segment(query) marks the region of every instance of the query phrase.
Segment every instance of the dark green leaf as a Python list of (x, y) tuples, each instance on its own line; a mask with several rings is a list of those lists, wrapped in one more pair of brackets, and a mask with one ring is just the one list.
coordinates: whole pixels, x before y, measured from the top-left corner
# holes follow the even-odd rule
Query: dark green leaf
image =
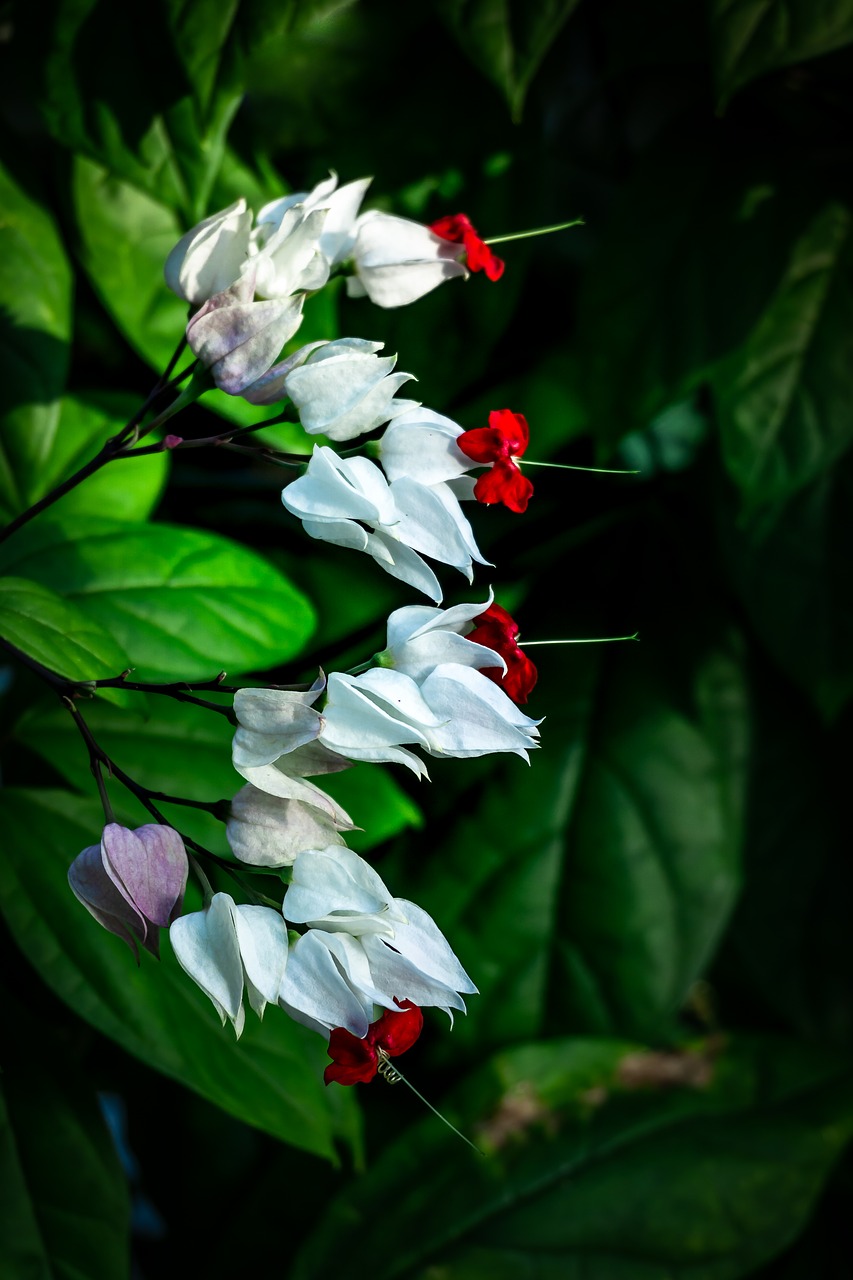
[(71, 273), (58, 232), (49, 214), (19, 188), (4, 168), (0, 167), (0, 384), (3, 388), (3, 411), (0, 420), (0, 511), (19, 511), (27, 504), (20, 490), (22, 463), (27, 475), (38, 468), (43, 457), (52, 447), (58, 421), (57, 401), (64, 387), (68, 360), (67, 350), (71, 325)]
[(710, 15), (715, 79), (720, 105), (724, 106), (736, 91), (757, 76), (822, 55), (853, 41), (853, 7), (848, 0), (747, 0), (711, 0)]
[(527, 90), (542, 60), (577, 4), (577, 0), (551, 0), (531, 5), (512, 0), (437, 0), (437, 8), (467, 54), (483, 73), (500, 88), (507, 100), (514, 120), (520, 119)]
[(351, 1125), (353, 1100), (336, 1098), (332, 1107), (322, 1083), (323, 1041), (271, 1008), (262, 1026), (250, 1013), (243, 1038), (236, 1043), (230, 1027), (222, 1028), (211, 1004), (179, 968), (163, 938), (163, 960), (158, 964), (145, 953), (138, 969), (128, 948), (94, 922), (71, 894), (65, 874), (74, 855), (97, 839), (104, 820), (97, 801), (63, 792), (5, 790), (0, 798), (6, 855), (0, 874), (0, 902), (16, 943), (44, 980), (75, 1012), (145, 1062), (186, 1085), (239, 1118), (303, 1149), (334, 1160), (333, 1134), (339, 1121), (341, 1128)]
[(29, 1062), (26, 1070), (4, 1064), (4, 1097), (0, 1093), (0, 1180), (4, 1189), (0, 1214), (0, 1274), (10, 1277), (43, 1277), (58, 1280), (121, 1280), (129, 1274), (129, 1197), (119, 1159), (93, 1094), (63, 1071), (61, 1093), (44, 1069)]
[(86, 681), (118, 675), (127, 665), (126, 655), (110, 634), (82, 610), (41, 584), (22, 578), (0, 577), (0, 636), (28, 656), (57, 675), (73, 681)]
[(748, 341), (718, 367), (713, 378), (726, 464), (748, 503), (753, 505), (787, 496), (823, 472), (853, 441), (853, 419), (849, 410), (853, 395), (853, 254), (850, 211), (833, 204), (822, 211), (794, 247), (788, 271)]
[(617, 1043), (564, 1040), (503, 1053), (471, 1080), (448, 1115), (481, 1145), (486, 1156), (474, 1156), (432, 1116), (387, 1149), (366, 1176), (334, 1202), (297, 1258), (292, 1280), (332, 1274), (342, 1257), (353, 1274), (371, 1274), (378, 1280), (424, 1280), (439, 1275), (450, 1280), (565, 1280), (737, 1280), (780, 1251), (804, 1225), (822, 1185), (853, 1130), (853, 1077), (846, 1061), (803, 1050), (785, 1040), (698, 1046), (678, 1054), (643, 1054)]
[(257, 554), (223, 538), (192, 529), (87, 518), (70, 522), (42, 519), (4, 546), (1, 563), (59, 592), (93, 620), (110, 629), (139, 671), (136, 679), (210, 679), (221, 670), (245, 671), (283, 663), (298, 653), (315, 626), (311, 605), (283, 576)]
[(589, 653), (575, 652), (561, 684), (553, 663), (547, 667), (553, 708), (543, 724), (543, 750), (532, 757), (530, 773), (515, 759), (494, 772), (479, 807), (457, 820), (437, 859), (423, 860), (422, 885), (406, 892), (432, 912), (481, 989), (454, 1035), (468, 1042), (501, 1042), (564, 1027), (653, 1039), (668, 1034), (693, 982), (704, 972), (734, 903), (739, 884), (740, 813), (744, 763), (745, 695), (740, 667), (724, 653), (709, 653), (698, 661), (685, 691), (666, 668), (666, 658), (646, 646), (628, 646), (602, 669)]
[(419, 808), (388, 771), (371, 763), (316, 779), (323, 789), (333, 795), (362, 830), (348, 833), (346, 839), (348, 845), (361, 854), (409, 828), (423, 826), (423, 817)]
[[(34, 438), (24, 441), (9, 433), (6, 451), (7, 473), (13, 481), (5, 491), (0, 488), (0, 518), (11, 519), (40, 499), (95, 456), (105, 441), (126, 423), (138, 406), (132, 398), (122, 395), (94, 393), (66, 397), (61, 403), (52, 431), (41, 434), (38, 458), (33, 457)], [(58, 501), (53, 513), (67, 516), (102, 514), (106, 510), (117, 520), (142, 520), (149, 516), (160, 496), (165, 482), (169, 463), (168, 454), (154, 454), (102, 469)]]

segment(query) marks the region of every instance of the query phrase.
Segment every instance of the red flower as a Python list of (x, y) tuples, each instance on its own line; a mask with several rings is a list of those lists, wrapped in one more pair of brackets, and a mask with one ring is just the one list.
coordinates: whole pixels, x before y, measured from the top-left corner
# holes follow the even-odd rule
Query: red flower
[(409, 1000), (399, 1001), (400, 1011), (386, 1010), (380, 1018), (370, 1026), (364, 1039), (360, 1039), (344, 1028), (336, 1028), (331, 1031), (328, 1051), (333, 1060), (324, 1073), (324, 1081), (327, 1085), (333, 1081), (345, 1085), (371, 1081), (377, 1073), (379, 1061), (377, 1050), (381, 1050), (390, 1057), (397, 1056), (412, 1047), (421, 1032), (423, 1021), (421, 1010)]
[(473, 272), (484, 271), (489, 280), (496, 281), (502, 276), (505, 264), (479, 236), (466, 214), (460, 214), (444, 216), (429, 226), (431, 231), (442, 239), (463, 244), (468, 268)]
[(518, 704), (525, 704), (537, 681), (538, 673), (535, 664), (526, 656), (517, 643), (519, 628), (509, 613), (497, 604), (492, 604), (486, 611), (475, 619), (475, 629), (465, 637), (471, 641), (494, 650), (505, 660), (507, 667), (505, 675), (499, 667), (482, 668), (481, 673), (500, 685), (510, 698)]
[(523, 415), (505, 409), (490, 412), (489, 427), (464, 431), (456, 438), (456, 443), (463, 453), (477, 463), (492, 464), (492, 468), (479, 477), (474, 488), (474, 495), (477, 500), (486, 504), (501, 502), (514, 512), (524, 512), (533, 493), (533, 484), (522, 475), (516, 460), (524, 454), (529, 440), (529, 427)]

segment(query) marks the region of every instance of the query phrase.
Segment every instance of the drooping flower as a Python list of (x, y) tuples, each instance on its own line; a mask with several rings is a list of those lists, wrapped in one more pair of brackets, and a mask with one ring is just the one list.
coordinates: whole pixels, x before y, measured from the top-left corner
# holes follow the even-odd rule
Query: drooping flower
[(198, 305), (227, 289), (237, 280), (248, 257), (252, 216), (243, 198), (229, 207), (203, 220), (184, 235), (169, 253), (164, 268), (166, 283), (177, 296), (194, 305)]
[(286, 893), (282, 910), (286, 919), (309, 928), (292, 949), (279, 1001), (296, 1019), (318, 1029), (345, 1028), (359, 1038), (365, 1037), (374, 1018), (374, 1005), (394, 1010), (405, 1000), (450, 1011), (466, 1009), (461, 994), (477, 991), (432, 918), (414, 903), (392, 897), (376, 871), (350, 849), (336, 847), (302, 852), (293, 865), (293, 880)]
[(311, 434), (324, 434), (334, 441), (346, 441), (373, 430), (414, 406), (414, 401), (394, 399), (395, 393), (412, 375), (394, 370), (396, 356), (377, 357), (384, 344), (356, 338), (345, 338), (306, 347), (301, 362), (291, 358), (291, 366), (283, 380), (283, 389), (297, 407), (302, 427)]
[(239, 905), (226, 893), (216, 893), (204, 910), (179, 917), (171, 924), (170, 937), (175, 956), (182, 967), (211, 1000), (223, 1024), (228, 1017), (239, 1039), (245, 1023), (243, 1000), (245, 986), (251, 1006), (261, 1018), (267, 1004), (277, 1001), (288, 958), (287, 929), (279, 912), (265, 906)]
[(454, 276), (466, 277), (468, 273), (460, 258), (464, 252), (423, 225), (413, 221), (377, 211), (371, 211), (360, 216), (357, 223), (357, 233), (352, 252), (356, 275), (346, 280), (349, 296), (367, 296), (380, 307), (393, 308), (411, 303)]
[(343, 1027), (337, 1027), (331, 1031), (328, 1049), (332, 1061), (324, 1071), (324, 1081), (327, 1085), (332, 1082), (347, 1085), (373, 1080), (379, 1069), (383, 1054), (389, 1058), (400, 1055), (413, 1046), (420, 1034), (423, 1024), (423, 1016), (419, 1008), (410, 1001), (401, 1001), (399, 1010), (385, 1010), (380, 1018), (369, 1026), (366, 1036), (361, 1040)]
[(464, 245), (467, 268), (473, 272), (483, 271), (490, 281), (497, 281), (503, 275), (505, 264), (479, 236), (466, 214), (461, 213), (443, 217), (432, 223), (430, 229), (441, 238)]
[(406, 675), (420, 684), (440, 663), (454, 663), (470, 666), (481, 670), (496, 669), (499, 673), (498, 684), (505, 668), (501, 658), (501, 665), (495, 669), (496, 652), (481, 639), (472, 643), (471, 632), (477, 618), (484, 617), (492, 601), (491, 593), (486, 603), (464, 604), (445, 609), (422, 606), (408, 606), (395, 611), (388, 617), (386, 647), (373, 659), (380, 667), (389, 667)]
[(137, 942), (156, 957), (159, 953), (159, 928), (168, 926), (180, 911), (188, 875), (188, 861), (182, 838), (173, 828), (158, 824), (146, 824), (132, 831), (116, 823), (108, 823), (104, 829), (100, 845), (88, 847), (77, 856), (68, 871), (69, 884), (74, 894), (100, 924), (127, 942), (137, 957)]
[(484, 646), (498, 654), (503, 660), (504, 666), (480, 667), (481, 673), (494, 681), (518, 704), (525, 704), (537, 681), (538, 673), (535, 665), (518, 645), (519, 627), (509, 613), (499, 605), (490, 603), (488, 608), (475, 618), (475, 628), (467, 634), (467, 640), (478, 646)]
[(327, 212), (319, 242), (320, 250), (331, 267), (350, 257), (355, 240), (357, 216), (363, 197), (373, 178), (362, 178), (337, 189), (337, 175), (332, 171), (329, 178), (316, 185), (310, 193), (296, 193), (273, 201), (261, 208), (257, 220), (260, 227), (270, 223), (275, 230), (280, 226), (284, 214), (295, 205), (302, 205), (306, 212), (321, 208)]
[(520, 471), (516, 461), (525, 453), (529, 439), (529, 427), (523, 415), (505, 409), (490, 412), (488, 428), (477, 428), (460, 433), (456, 441), (458, 448), (476, 463), (491, 466), (477, 479), (474, 489), (474, 497), (482, 503), (489, 504), (500, 502), (516, 513), (524, 512), (533, 493), (533, 485)]
[(389, 574), (400, 579), (438, 601), (442, 598), (441, 586), (421, 555), (452, 565), (472, 581), (472, 562), (487, 563), (477, 548), (470, 525), (462, 513), (458, 499), (447, 485), (425, 486), (405, 476), (389, 484), (378, 467), (364, 457), (342, 459), (327, 446), (316, 446), (304, 475), (292, 483), (281, 493), (284, 506), (301, 519), (306, 532), (312, 537), (369, 553)]
[(199, 361), (210, 370), (218, 387), (230, 395), (239, 395), (270, 369), (285, 343), (294, 335), (302, 321), (303, 294), (266, 301), (253, 301), (253, 276), (249, 273), (227, 289), (211, 297), (191, 319), (187, 327), (187, 341)]
[(227, 838), (234, 855), (242, 861), (255, 866), (281, 867), (291, 865), (300, 852), (307, 849), (345, 843), (339, 832), (356, 829), (348, 815), (329, 797), (320, 792), (327, 804), (323, 805), (301, 798), (282, 798), (247, 783), (237, 794), (231, 803), (226, 829)]

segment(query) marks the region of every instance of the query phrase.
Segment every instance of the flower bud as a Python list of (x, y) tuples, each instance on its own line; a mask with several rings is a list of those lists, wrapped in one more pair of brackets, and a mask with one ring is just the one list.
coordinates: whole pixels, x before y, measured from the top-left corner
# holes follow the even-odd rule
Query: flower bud
[(270, 369), (284, 345), (295, 333), (301, 324), (304, 295), (259, 302), (253, 301), (253, 276), (249, 274), (227, 289), (210, 298), (187, 325), (187, 341), (199, 361), (210, 370), (218, 387), (229, 395), (238, 395)]
[(199, 305), (233, 284), (248, 256), (252, 214), (243, 198), (227, 208), (200, 222), (182, 237), (168, 255), (164, 269), (166, 284), (177, 296), (194, 305)]

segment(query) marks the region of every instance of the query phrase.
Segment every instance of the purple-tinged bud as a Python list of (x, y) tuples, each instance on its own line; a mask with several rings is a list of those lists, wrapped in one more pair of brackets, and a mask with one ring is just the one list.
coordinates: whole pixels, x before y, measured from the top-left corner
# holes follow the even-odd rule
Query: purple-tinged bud
[(163, 448), (169, 450), (179, 447), (183, 442), (184, 438), (174, 434), (167, 434), (162, 441)]
[(210, 298), (189, 321), (186, 333), (188, 343), (196, 357), (211, 373), (218, 387), (229, 395), (238, 395), (271, 368), (285, 344), (295, 333), (301, 324), (304, 293), (265, 301), (253, 301), (254, 278), (251, 274), (243, 277), (228, 289)]
[(172, 828), (157, 824), (144, 825), (133, 832), (115, 823), (105, 826), (100, 846), (87, 847), (74, 861), (69, 870), (69, 884), (75, 895), (101, 925), (124, 940), (138, 958), (137, 941), (155, 957), (159, 955), (158, 927), (166, 927), (180, 914), (188, 873), (188, 860), (181, 837)]

